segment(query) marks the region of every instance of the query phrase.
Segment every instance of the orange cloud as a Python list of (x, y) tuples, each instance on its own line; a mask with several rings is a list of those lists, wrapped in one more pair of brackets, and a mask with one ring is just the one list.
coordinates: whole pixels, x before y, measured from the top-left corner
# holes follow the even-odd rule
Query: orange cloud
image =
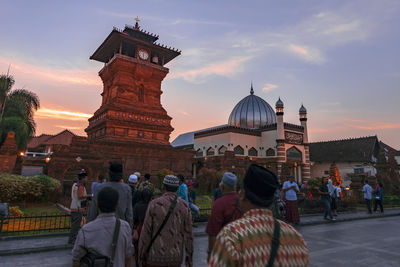
[(79, 112), (62, 110), (58, 110), (45, 108), (41, 108), (35, 113), (35, 117), (40, 118), (60, 119), (64, 120), (77, 121), (86, 121), (89, 119), (88, 118), (92, 117), (92, 114), (83, 113)]
[(185, 80), (192, 81), (196, 80), (197, 78), (211, 75), (230, 76), (240, 71), (240, 65), (252, 57), (240, 57), (227, 61), (214, 63), (202, 68), (191, 70), (172, 73), (169, 77), (170, 79), (177, 78), (184, 78)]
[(17, 61), (19, 60), (8, 58), (0, 58), (0, 64), (7, 66), (11, 63), (11, 73), (17, 72), (25, 75), (29, 76), (29, 80), (35, 79), (36, 80), (43, 80), (50, 81), (58, 83), (65, 83), (82, 85), (91, 86), (97, 86), (102, 85), (101, 81), (97, 75), (97, 70), (93, 69), (88, 70), (70, 69), (55, 69), (47, 67), (36, 65), (29, 64), (22, 62)]
[(323, 57), (318, 49), (301, 46), (293, 44), (290, 44), (288, 48), (292, 53), (294, 53), (303, 59), (312, 63), (319, 64), (320, 64), (324, 61)]
[(266, 83), (262, 89), (263, 91), (267, 92), (272, 90), (279, 87), (277, 86), (279, 85), (268, 83), (267, 84)]

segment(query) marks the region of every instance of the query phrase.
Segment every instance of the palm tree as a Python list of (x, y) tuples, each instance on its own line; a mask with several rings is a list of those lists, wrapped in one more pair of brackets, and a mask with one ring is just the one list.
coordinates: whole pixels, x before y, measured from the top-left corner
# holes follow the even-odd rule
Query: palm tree
[(40, 107), (39, 97), (34, 93), (24, 89), (16, 89), (12, 90), (12, 86), (14, 85), (15, 81), (13, 77), (7, 74), (8, 75), (0, 75), (0, 144), (3, 142), (6, 136), (9, 131), (14, 131), (16, 136), (16, 142), (19, 149), (25, 149), (28, 141), (35, 134), (36, 126), (33, 117), (34, 112)]

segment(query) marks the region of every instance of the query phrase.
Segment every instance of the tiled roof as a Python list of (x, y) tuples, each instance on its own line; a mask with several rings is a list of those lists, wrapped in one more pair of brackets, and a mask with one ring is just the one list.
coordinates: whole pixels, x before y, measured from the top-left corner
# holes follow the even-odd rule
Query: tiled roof
[(313, 162), (370, 162), (373, 156), (376, 157), (379, 150), (379, 145), (378, 141), (377, 136), (368, 136), (370, 137), (353, 138), (349, 139), (320, 142), (310, 143), (310, 160)]
[(41, 145), (50, 138), (52, 137), (52, 135), (42, 134), (39, 136), (33, 137), (30, 141), (27, 146), (29, 148), (35, 148)]
[(70, 145), (73, 137), (77, 135), (68, 130), (65, 130), (55, 135), (42, 134), (42, 135), (35, 137), (34, 136), (28, 144), (28, 149), (32, 149), (42, 145), (50, 145), (57, 144), (66, 145)]
[(68, 130), (65, 130), (57, 134), (46, 140), (43, 144), (48, 145), (58, 144), (63, 145), (70, 145), (73, 137), (75, 136), (75, 134)]
[(398, 154), (400, 151), (398, 151), (392, 147), (386, 144), (381, 141), (379, 141), (380, 148), (384, 149), (387, 152), (391, 152), (395, 154), (395, 156), (397, 152)]

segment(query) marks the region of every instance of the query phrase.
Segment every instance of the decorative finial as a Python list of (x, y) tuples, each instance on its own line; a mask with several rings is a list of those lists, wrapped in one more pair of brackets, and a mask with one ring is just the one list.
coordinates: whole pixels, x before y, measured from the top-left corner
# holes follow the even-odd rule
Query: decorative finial
[(138, 22), (139, 24), (140, 18), (139, 20), (138, 15), (134, 20), (136, 21), (135, 26), (136, 29), (139, 29), (140, 28)]
[(253, 85), (251, 81), (251, 87), (250, 94), (253, 95), (254, 94)]

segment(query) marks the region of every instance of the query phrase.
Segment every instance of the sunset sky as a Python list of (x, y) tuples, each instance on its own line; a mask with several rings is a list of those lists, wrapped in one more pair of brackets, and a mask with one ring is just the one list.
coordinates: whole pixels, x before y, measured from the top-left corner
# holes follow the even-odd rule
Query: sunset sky
[(229, 115), (236, 103), (249, 94), (251, 81), (256, 93), (274, 107), (279, 96), (285, 104), (284, 121), (299, 124), (298, 111), (302, 103), (308, 109), (309, 141), (320, 141), (374, 135), (387, 144), (400, 150), (400, 1), (319, 1), (306, 0), (302, 1), (153, 1), (53, 1), (1, 1), (0, 73), (7, 74), (8, 66), (16, 81), (15, 88), (24, 88), (35, 92), (41, 99), (41, 109), (36, 113), (37, 133), (57, 133), (67, 128), (79, 135), (85, 135), (84, 129), (88, 124), (87, 120), (101, 104), (102, 84), (98, 72), (104, 64), (88, 59), (111, 31), (113, 27), (124, 28), (125, 24), (133, 25), (135, 16), (140, 17), (140, 28), (159, 35), (159, 42), (182, 50), (182, 54), (166, 66), (171, 70), (163, 83), (162, 104), (172, 118), (173, 131), (170, 141), (182, 133), (227, 123)]

